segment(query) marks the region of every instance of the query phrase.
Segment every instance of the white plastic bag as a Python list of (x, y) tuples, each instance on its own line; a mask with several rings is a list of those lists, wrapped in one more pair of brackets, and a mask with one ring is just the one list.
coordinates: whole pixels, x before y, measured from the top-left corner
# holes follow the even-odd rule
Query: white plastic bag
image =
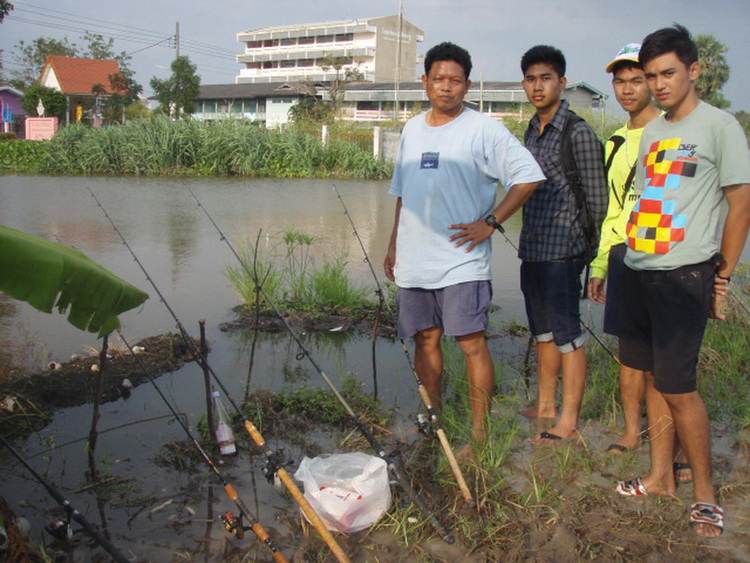
[(391, 506), (391, 494), (386, 463), (383, 459), (362, 453), (339, 454), (322, 455), (315, 458), (304, 457), (294, 477), (304, 485), (304, 495), (330, 530), (348, 533), (360, 531), (376, 523)]

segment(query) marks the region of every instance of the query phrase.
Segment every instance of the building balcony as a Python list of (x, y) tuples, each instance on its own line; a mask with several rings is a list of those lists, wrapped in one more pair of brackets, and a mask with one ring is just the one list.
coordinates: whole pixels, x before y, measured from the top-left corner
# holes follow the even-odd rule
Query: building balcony
[(321, 59), (327, 56), (344, 57), (371, 58), (375, 58), (375, 48), (347, 45), (338, 45), (333, 43), (326, 47), (317, 47), (313, 49), (290, 48), (288, 49), (265, 49), (261, 52), (254, 52), (252, 51), (237, 55), (237, 63), (250, 63), (307, 59)]

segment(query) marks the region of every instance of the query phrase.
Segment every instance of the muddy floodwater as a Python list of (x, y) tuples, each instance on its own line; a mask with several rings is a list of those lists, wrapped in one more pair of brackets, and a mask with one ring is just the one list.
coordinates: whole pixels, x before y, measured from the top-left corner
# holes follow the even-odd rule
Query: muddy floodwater
[[(174, 318), (94, 200), (93, 192), (187, 331), (197, 337), (200, 320), (205, 320), (210, 364), (232, 396), (242, 401), (248, 394), (323, 387), (321, 377), (286, 332), (264, 333), (220, 329), (238, 318), (233, 309), (241, 302), (225, 274), (237, 261), (189, 192), (193, 191), (235, 247), (258, 240), (262, 252), (280, 249), (281, 234), (292, 230), (317, 239), (310, 251), (313, 261), (345, 255), (352, 280), (373, 287), (372, 275), (332, 184), (336, 184), (378, 275), (392, 226), (395, 199), (387, 194), (388, 182), (254, 179), (57, 178), (0, 176), (0, 223), (74, 247), (150, 295), (144, 306), (122, 315), (123, 333), (131, 344), (162, 335), (161, 345), (178, 331)], [(51, 420), (29, 436), (13, 442), (29, 463), (65, 496), (92, 523), (103, 529), (128, 560), (148, 562), (270, 560), (271, 556), (249, 531), (242, 540), (229, 535), (219, 515), (236, 509), (151, 384), (134, 376), (135, 385), (128, 395), (106, 394), (111, 399), (100, 407), (94, 467), (90, 466), (86, 448), (93, 408), (83, 400), (55, 408)], [(626, 560), (629, 553), (642, 553), (645, 560), (701, 558), (682, 514), (665, 543), (653, 533), (666, 535), (653, 515), (674, 499), (634, 505), (623, 503), (612, 493), (615, 480), (647, 469), (646, 451), (599, 465), (600, 453), (617, 437), (617, 425), (586, 422), (584, 445), (564, 451), (580, 453), (581, 464), (563, 484), (559, 513), (551, 510), (538, 517), (533, 499), (523, 507), (507, 502), (518, 518), (486, 534), (524, 538), (513, 560), (572, 561), (586, 541), (613, 559)], [(377, 371), (373, 371), (373, 346), (370, 334), (333, 329), (300, 334), (312, 357), (337, 386), (351, 378), (395, 411), (387, 442), (415, 443), (419, 438), (410, 420), (422, 409), (415, 383), (399, 342), (379, 337), (374, 348)], [(517, 402), (492, 415), (532, 434), (540, 429), (517, 416), (517, 407), (532, 395), (524, 396), (521, 369), (528, 334), (512, 327), (512, 321), (525, 322), (515, 249), (520, 223), (517, 216), (506, 224), (508, 240), (496, 233), (493, 243), (494, 300), (489, 345), (497, 364), (506, 367), (499, 391), (514, 390)], [(31, 372), (43, 371), (51, 362), (69, 363), (72, 355), (89, 370), (102, 341), (69, 325), (63, 315), (41, 313), (0, 293), (0, 346)], [(286, 556), (306, 561), (299, 548), (317, 535), (302, 525), (296, 503), (264, 480), (262, 457), (245, 435), (238, 437), (239, 454), (227, 459), (210, 450), (209, 454)], [(750, 552), (747, 438), (740, 447), (734, 433), (721, 430), (716, 437), (714, 455), (718, 476), (731, 495), (732, 521), (716, 552), (722, 561), (747, 561)], [(5, 448), (0, 448), (0, 494), (16, 515), (28, 519), (35, 544), (51, 543), (43, 528), (65, 514), (48, 493)], [(182, 350), (155, 382), (194, 435), (206, 413), (204, 373)], [(424, 560), (460, 562), (468, 559), (460, 543), (450, 547), (435, 536), (409, 552), (396, 532), (382, 528), (370, 534), (343, 539), (360, 560), (406, 560), (416, 552)], [(303, 425), (275, 434), (272, 425), (257, 420), (272, 450), (282, 449), (292, 474), (305, 455), (350, 450), (351, 429)], [(524, 440), (509, 456), (503, 494), (539, 494), (534, 467), (553, 471), (558, 453), (539, 453)], [(109, 558), (75, 526), (70, 561), (103, 561)], [(582, 317), (598, 333), (602, 309), (582, 302)], [(440, 487), (427, 492), (433, 501), (452, 504)], [(586, 503), (575, 502), (577, 491), (587, 492)], [(361, 551), (365, 545), (377, 546), (376, 556)], [(654, 528), (637, 531), (642, 519)], [(96, 472), (96, 486), (91, 485), (91, 470)], [(486, 553), (479, 561), (496, 560)], [(70, 363), (57, 376), (69, 373)]]
[[(372, 285), (371, 274), (330, 180), (232, 180), (15, 177), (0, 177), (0, 223), (74, 247), (151, 295), (144, 306), (121, 316), (124, 336), (131, 341), (177, 331), (174, 320), (90, 194), (92, 189), (188, 332), (198, 335), (198, 321), (205, 318), (211, 365), (236, 397), (253, 390), (322, 385), (316, 370), (297, 357), (298, 349), (286, 334), (261, 335), (256, 344), (252, 372), (248, 375), (250, 339), (246, 333), (221, 331), (218, 326), (235, 318), (232, 308), (240, 303), (224, 272), (237, 261), (187, 190), (189, 185), (233, 244), (254, 240), (261, 231), (261, 245), (277, 245), (279, 233), (292, 230), (318, 238), (312, 252), (347, 255), (349, 273), (358, 283)], [(118, 496), (97, 504), (95, 491), (78, 491), (86, 485), (87, 460), (85, 442), (91, 419), (90, 404), (56, 410), (52, 421), (39, 432), (16, 444), (37, 470), (70, 497), (76, 507), (96, 524), (105, 524), (115, 544), (139, 561), (170, 561), (180, 548), (220, 549), (228, 535), (221, 524), (206, 524), (207, 519), (234, 508), (207, 470), (182, 471), (156, 463), (162, 445), (185, 437), (150, 384), (136, 386), (129, 397), (102, 404), (97, 450), (98, 470), (120, 484)], [(29, 369), (42, 369), (49, 361), (64, 362), (73, 354), (86, 355), (98, 349), (102, 341), (69, 325), (63, 315), (41, 313), (22, 303), (0, 295), (0, 342), (29, 364)], [(395, 199), (387, 194), (388, 182), (335, 181), (378, 274), (392, 224)], [(295, 549), (284, 521), (297, 515), (293, 506), (264, 481), (258, 463), (242, 452), (225, 466), (234, 483), (288, 553)], [(343, 375), (358, 378), (370, 393), (374, 388), (371, 338), (366, 335), (333, 333), (305, 341), (316, 361), (338, 383)], [(63, 513), (44, 489), (2, 448), (2, 494), (18, 514), (30, 520), (38, 538), (44, 525)], [(411, 374), (397, 343), (380, 339), (376, 347), (378, 397), (408, 418), (418, 410), (419, 398)], [(158, 378), (158, 385), (194, 430), (205, 410), (203, 373), (193, 361)], [(497, 236), (494, 253), (496, 320), (523, 319), (522, 299), (518, 287), (518, 262), (511, 244)], [(298, 464), (303, 455), (301, 448), (268, 435), (271, 447), (284, 446), (286, 456)], [(507, 236), (517, 242), (518, 223), (510, 222)], [(326, 444), (326, 436), (309, 436), (310, 440)]]

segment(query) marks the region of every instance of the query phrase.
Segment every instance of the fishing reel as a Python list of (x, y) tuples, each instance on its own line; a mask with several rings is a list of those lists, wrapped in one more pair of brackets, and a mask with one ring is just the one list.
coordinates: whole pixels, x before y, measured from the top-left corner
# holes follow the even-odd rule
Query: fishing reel
[(433, 432), (432, 424), (428, 418), (423, 414), (419, 413), (416, 418), (414, 422), (417, 429), (419, 433), (425, 436), (431, 436)]
[(275, 488), (280, 489), (281, 487), (277, 474), (280, 469), (293, 464), (293, 461), (289, 460), (290, 461), (285, 460), (283, 454), (283, 449), (281, 449), (268, 455), (265, 463), (262, 468), (263, 475), (269, 483), (274, 484)]
[(45, 530), (52, 536), (57, 539), (67, 542), (72, 541), (73, 532), (70, 519), (66, 520), (59, 519), (55, 519), (45, 526)]
[(249, 530), (252, 528), (244, 525), (242, 519), (242, 513), (238, 517), (231, 512), (227, 512), (220, 515), (220, 518), (226, 530), (239, 539), (243, 539), (245, 531)]

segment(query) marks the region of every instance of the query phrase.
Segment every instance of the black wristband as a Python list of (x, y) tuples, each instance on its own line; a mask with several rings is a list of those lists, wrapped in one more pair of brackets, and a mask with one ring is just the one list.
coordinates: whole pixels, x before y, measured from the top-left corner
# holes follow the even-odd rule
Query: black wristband
[(716, 277), (720, 278), (721, 279), (725, 280), (728, 282), (732, 281), (731, 280), (731, 276), (723, 276), (717, 273), (716, 272)]

